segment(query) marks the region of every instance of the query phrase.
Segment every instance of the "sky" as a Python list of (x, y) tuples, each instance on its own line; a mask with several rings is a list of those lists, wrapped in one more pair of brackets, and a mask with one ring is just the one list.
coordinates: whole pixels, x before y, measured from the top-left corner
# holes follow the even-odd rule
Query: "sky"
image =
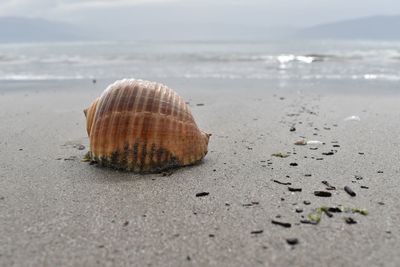
[(154, 24), (158, 20), (166, 20), (170, 22), (179, 22), (183, 20), (195, 23), (213, 22), (236, 24), (252, 24), (261, 23), (272, 26), (306, 26), (339, 20), (373, 15), (392, 14), (400, 14), (400, 1), (395, 0), (263, 0), (153, 0), (0, 0), (0, 16), (15, 16), (36, 17), (86, 23), (101, 23), (102, 17), (113, 16), (119, 16), (124, 19), (135, 20), (130, 14), (135, 15), (139, 19), (152, 19)]
[(32, 17), (63, 21), (91, 29), (110, 33), (117, 32), (121, 35), (132, 30), (142, 38), (150, 37), (154, 31), (160, 36), (167, 32), (177, 32), (190, 35), (191, 32), (196, 32), (197, 36), (201, 37), (203, 32), (211, 33), (215, 31), (215, 35), (222, 33), (251, 34), (255, 35), (259, 32), (271, 28), (277, 29), (294, 27), (299, 28), (330, 22), (367, 16), (400, 14), (400, 0), (394, 0), (243, 0), (0, 0), (0, 16), (11, 16)]

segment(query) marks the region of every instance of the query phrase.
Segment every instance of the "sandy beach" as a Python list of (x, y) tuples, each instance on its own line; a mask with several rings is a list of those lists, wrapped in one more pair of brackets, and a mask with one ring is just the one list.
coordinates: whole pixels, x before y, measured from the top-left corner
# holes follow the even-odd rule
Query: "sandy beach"
[[(162, 174), (141, 175), (101, 168), (81, 161), (89, 147), (83, 110), (111, 81), (100, 80), (94, 85), (90, 80), (70, 81), (1, 83), (0, 95), (0, 266), (383, 266), (400, 266), (399, 156), (400, 98), (395, 82), (377, 83), (370, 81), (349, 83), (285, 82), (267, 80), (171, 79), (162, 81), (175, 90), (189, 102), (194, 116), (200, 128), (213, 134), (210, 140), (209, 153), (201, 164)], [(295, 142), (302, 139), (320, 141), (325, 144), (297, 146)], [(310, 224), (309, 214), (320, 215), (319, 223)], [(330, 192), (330, 197), (315, 196), (314, 191)], [(349, 187), (357, 194), (353, 197), (343, 189)], [(350, 116), (359, 116), (359, 120), (344, 120)], [(278, 153), (287, 158), (271, 156)], [(195, 196), (203, 191), (209, 195)]]

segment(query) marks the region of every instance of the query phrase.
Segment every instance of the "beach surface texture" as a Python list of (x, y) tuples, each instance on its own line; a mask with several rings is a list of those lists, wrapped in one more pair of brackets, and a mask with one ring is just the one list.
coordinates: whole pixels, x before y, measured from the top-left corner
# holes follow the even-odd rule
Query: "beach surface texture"
[(0, 266), (381, 266), (400, 266), (400, 198), (399, 163), (400, 95), (395, 82), (377, 83), (366, 81), (320, 83), (314, 82), (282, 82), (270, 80), (171, 79), (159, 81), (173, 88), (188, 102), (199, 127), (212, 134), (207, 155), (201, 164), (158, 174), (141, 175), (104, 168), (81, 161), (89, 147), (83, 111), (112, 81), (65, 81), (2, 83), (0, 90)]

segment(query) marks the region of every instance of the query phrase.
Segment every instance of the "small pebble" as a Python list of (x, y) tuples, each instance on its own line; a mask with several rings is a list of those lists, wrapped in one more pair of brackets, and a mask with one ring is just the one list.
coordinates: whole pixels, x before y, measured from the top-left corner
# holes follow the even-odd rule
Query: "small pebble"
[(297, 245), (299, 242), (300, 241), (296, 238), (290, 238), (286, 239), (286, 242), (290, 245)]
[(331, 197), (332, 194), (330, 192), (324, 191), (314, 191), (314, 195), (316, 196), (323, 197)]
[(302, 202), (306, 205), (310, 205), (311, 203), (312, 202), (306, 200)]
[(298, 188), (288, 187), (288, 190), (291, 192), (301, 192), (302, 190), (302, 188)]
[(295, 127), (291, 127), (290, 130), (292, 132), (296, 131), (296, 128)]
[(348, 224), (356, 224), (357, 222), (353, 219), (354, 218), (349, 217), (345, 218), (345, 222)]
[(290, 163), (290, 166), (298, 166), (298, 164), (296, 163)]
[(196, 193), (196, 197), (202, 197), (210, 195), (209, 194), (209, 192), (199, 192), (201, 193)]
[(255, 234), (255, 235), (263, 233), (263, 230), (255, 230), (250, 232), (252, 233), (250, 234)]
[(356, 195), (356, 194), (349, 186), (345, 186), (344, 189), (350, 196), (355, 197)]
[(292, 226), (290, 225), (292, 224), (283, 222), (272, 220), (271, 219), (271, 223), (277, 225), (282, 226), (286, 228), (290, 228)]

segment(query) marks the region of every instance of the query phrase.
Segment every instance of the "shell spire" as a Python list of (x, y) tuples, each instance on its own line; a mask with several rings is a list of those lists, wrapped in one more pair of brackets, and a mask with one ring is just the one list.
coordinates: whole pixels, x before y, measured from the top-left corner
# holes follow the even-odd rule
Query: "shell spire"
[(131, 79), (123, 79), (112, 84), (84, 111), (87, 121), (86, 126), (90, 142), (90, 156), (92, 161), (96, 161), (101, 165), (142, 173), (151, 172), (158, 172), (170, 168), (194, 164), (202, 160), (207, 153), (208, 142), (211, 135), (199, 130), (188, 106), (183, 99), (167, 86), (154, 82)]

